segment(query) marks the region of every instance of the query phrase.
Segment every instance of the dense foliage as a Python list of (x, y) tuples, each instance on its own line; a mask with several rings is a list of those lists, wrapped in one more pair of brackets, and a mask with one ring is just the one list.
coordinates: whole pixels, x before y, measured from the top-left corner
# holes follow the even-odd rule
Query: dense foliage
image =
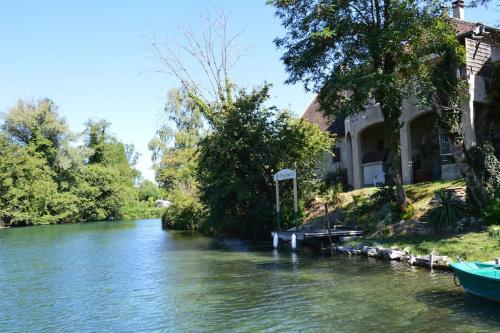
[[(274, 226), (274, 191), (273, 174), (285, 167), (297, 169), (300, 194), (303, 202), (312, 199), (311, 190), (311, 183), (317, 177), (314, 172), (321, 155), (332, 147), (332, 140), (316, 126), (304, 121), (294, 119), (287, 113), (275, 112), (274, 108), (268, 108), (263, 105), (268, 98), (268, 85), (250, 92), (240, 91), (231, 107), (220, 113), (212, 132), (201, 141), (197, 174), (200, 185), (201, 199), (208, 209), (208, 222), (211, 229), (218, 232), (245, 237), (254, 237), (267, 234)], [(284, 202), (290, 202), (291, 188), (284, 185), (282, 189)], [(285, 227), (292, 223), (293, 219), (284, 219)]]
[(205, 219), (204, 208), (198, 198), (198, 184), (196, 180), (195, 171), (198, 161), (197, 147), (199, 142), (206, 132), (204, 118), (201, 112), (190, 99), (184, 90), (172, 89), (168, 94), (168, 99), (164, 111), (167, 121), (157, 132), (156, 136), (151, 140), (149, 147), (153, 154), (153, 160), (156, 173), (156, 178), (161, 187), (168, 193), (167, 198), (172, 204), (164, 213), (162, 218), (164, 228), (186, 230), (196, 230), (201, 228)]
[[(318, 93), (321, 110), (328, 114), (339, 115), (352, 114), (367, 111), (366, 106), (378, 103), (384, 119), (384, 124), (387, 130), (391, 152), (388, 158), (388, 173), (396, 187), (397, 201), (400, 208), (406, 207), (406, 196), (402, 187), (400, 145), (401, 111), (404, 98), (412, 93), (418, 54), (411, 49), (419, 45), (428, 23), (437, 14), (435, 7), (423, 5), (424, 1), (411, 0), (397, 1), (387, 0), (357, 1), (298, 0), (300, 1), (273, 0), (269, 2), (275, 6), (277, 14), (287, 32), (284, 37), (276, 39), (276, 45), (285, 51), (282, 59), (289, 74), (288, 82), (294, 83), (302, 80), (306, 88)], [(372, 112), (378, 112), (378, 108), (371, 108)]]
[(459, 220), (464, 216), (466, 212), (466, 208), (462, 202), (454, 198), (451, 192), (442, 190), (435, 193), (439, 203), (435, 208), (431, 210), (429, 214), (431, 226), (438, 232), (443, 232), (453, 230)]
[[(249, 92), (243, 91), (231, 92), (231, 98), (200, 109), (194, 98), (175, 90), (171, 92), (165, 109), (170, 123), (161, 129), (150, 145), (154, 153), (158, 181), (168, 192), (168, 198), (172, 203), (163, 216), (164, 227), (176, 229), (201, 229), (205, 231), (248, 238), (254, 238), (264, 235), (274, 227), (275, 219), (273, 174), (285, 167), (297, 168), (299, 176), (300, 206), (311, 200), (318, 191), (316, 169), (323, 153), (330, 150), (333, 140), (315, 125), (293, 118), (288, 112), (279, 112), (273, 107), (263, 106), (268, 99), (269, 85)], [(294, 221), (290, 181), (282, 185), (283, 227), (289, 227)], [(209, 125), (210, 131), (204, 129)]]
[[(141, 191), (134, 186), (138, 179), (139, 173), (132, 167), (138, 157), (132, 146), (124, 145), (109, 133), (109, 123), (102, 121), (89, 121), (83, 134), (84, 145), (77, 145), (75, 135), (69, 131), (67, 124), (58, 114), (57, 108), (51, 100), (43, 99), (36, 103), (21, 101), (4, 114), (0, 135), (0, 226), (11, 226), (62, 223), (101, 220), (112, 220), (127, 217), (142, 217), (141, 209), (149, 215), (159, 215), (158, 210), (154, 214), (150, 208), (154, 205), (152, 198), (156, 199), (161, 195), (157, 192), (148, 191), (148, 205), (140, 204), (137, 198)], [(136, 205), (135, 210), (129, 207)]]
[(500, 223), (500, 190), (497, 190), (497, 192), (495, 196), (489, 203), (487, 207), (482, 211), (482, 215), (484, 218), (486, 223), (490, 225), (499, 225)]

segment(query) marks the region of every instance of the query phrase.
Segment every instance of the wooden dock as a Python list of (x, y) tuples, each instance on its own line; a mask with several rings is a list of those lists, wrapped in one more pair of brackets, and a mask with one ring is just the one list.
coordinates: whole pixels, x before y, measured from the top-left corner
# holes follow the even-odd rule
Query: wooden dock
[[(327, 229), (317, 229), (313, 230), (303, 230), (295, 231), (291, 230), (285, 231), (281, 231), (277, 232), (280, 241), (291, 241), (292, 234), (295, 234), (298, 241), (305, 241), (315, 239), (321, 240), (329, 237), (329, 233)], [(335, 239), (342, 237), (346, 237), (361, 236), (364, 232), (361, 230), (345, 229), (332, 229), (331, 232), (331, 237)]]

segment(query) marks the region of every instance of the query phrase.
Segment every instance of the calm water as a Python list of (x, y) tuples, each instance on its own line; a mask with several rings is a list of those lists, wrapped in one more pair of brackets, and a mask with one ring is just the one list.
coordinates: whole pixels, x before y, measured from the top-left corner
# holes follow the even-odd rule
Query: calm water
[(445, 332), (500, 331), (500, 305), (468, 296), (452, 284), (452, 275), (411, 268), (406, 265), (352, 257), (339, 256), (324, 258), (305, 253), (276, 252), (264, 245), (251, 245), (236, 241), (219, 242), (192, 234), (162, 231), (158, 219), (133, 222), (82, 224), (0, 230), (0, 332), (62, 331), (83, 332), (155, 331), (172, 332), (396, 332)]

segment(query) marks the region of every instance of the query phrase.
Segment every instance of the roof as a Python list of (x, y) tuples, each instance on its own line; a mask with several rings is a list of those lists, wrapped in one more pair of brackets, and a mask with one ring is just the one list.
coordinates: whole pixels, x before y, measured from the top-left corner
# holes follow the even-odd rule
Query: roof
[(473, 31), (476, 26), (480, 25), (480, 23), (475, 23), (459, 19), (458, 18), (450, 17), (451, 22), (454, 27), (457, 34), (460, 35), (464, 33), (465, 33)]
[(484, 30), (489, 33), (493, 32), (497, 37), (500, 33), (500, 30), (497, 28), (491, 26), (485, 25), (479, 22), (475, 23), (459, 19), (458, 18), (450, 17), (451, 22), (455, 29), (458, 38), (470, 35), (471, 34), (473, 38), (476, 32), (475, 29), (478, 27), (482, 26)]
[(302, 116), (302, 120), (303, 119), (310, 121), (310, 122), (319, 126), (321, 130), (330, 132), (336, 134), (341, 137), (345, 136), (345, 122), (344, 124), (345, 117), (335, 116), (337, 117), (331, 117), (326, 115), (319, 110), (319, 104), (316, 97), (308, 107)]

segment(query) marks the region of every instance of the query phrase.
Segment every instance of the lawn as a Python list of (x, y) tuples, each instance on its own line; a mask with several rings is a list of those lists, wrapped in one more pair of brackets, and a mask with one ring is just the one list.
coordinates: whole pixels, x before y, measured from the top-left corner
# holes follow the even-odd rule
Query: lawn
[[(384, 220), (385, 212), (374, 208), (369, 198), (376, 190), (376, 188), (366, 188), (347, 192), (341, 194), (342, 202), (337, 212), (340, 223), (350, 220), (372, 234), (361, 240), (366, 246), (378, 243), (385, 247), (410, 248), (413, 254), (428, 254), (432, 251), (436, 251), (440, 255), (448, 255), (453, 261), (459, 257), (465, 260), (491, 260), (495, 258), (500, 258), (500, 226), (490, 227), (486, 230), (480, 231), (481, 226), (475, 226), (476, 230), (457, 234), (438, 234), (434, 233), (426, 235), (411, 234), (401, 235), (396, 234), (383, 236), (382, 232), (374, 233), (375, 229), (387, 227), (389, 223), (400, 222), (396, 221)], [(444, 188), (457, 187), (465, 187), (464, 180), (455, 180), (453, 181), (438, 181), (414, 184), (404, 186), (409, 200), (413, 206), (414, 210), (413, 219), (422, 219), (431, 208), (430, 202), (436, 192)], [(311, 221), (322, 222), (324, 212), (318, 210)]]
[(361, 241), (366, 245), (373, 245), (373, 243), (378, 243), (385, 247), (390, 247), (394, 246), (403, 249), (407, 247), (410, 248), (412, 253), (419, 255), (428, 254), (432, 251), (436, 251), (440, 255), (444, 255), (449, 256), (454, 262), (459, 258), (470, 261), (486, 261), (500, 258), (500, 226), (492, 226), (486, 231), (474, 232), (470, 232), (459, 235), (450, 236), (442, 235), (413, 235), (395, 236), (379, 238), (367, 238)]

